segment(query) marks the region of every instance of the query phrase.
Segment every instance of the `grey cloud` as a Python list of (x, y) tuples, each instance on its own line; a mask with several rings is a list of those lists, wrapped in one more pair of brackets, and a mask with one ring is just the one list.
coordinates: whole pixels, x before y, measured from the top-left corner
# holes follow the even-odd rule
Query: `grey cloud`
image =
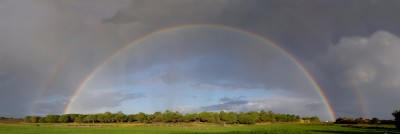
[(323, 107), (320, 106), (323, 104), (319, 103), (310, 103), (308, 104), (307, 104), (304, 106), (306, 110), (307, 109), (309, 111), (321, 111)]
[(79, 112), (88, 113), (93, 113), (94, 111), (101, 112), (105, 112), (100, 110), (107, 108), (111, 108), (120, 106), (121, 103), (125, 101), (137, 99), (141, 98), (146, 97), (144, 94), (140, 93), (130, 93), (123, 90), (108, 90), (104, 89), (102, 90), (98, 90), (97, 92), (93, 92), (93, 90), (89, 91), (84, 91), (77, 97), (75, 101), (80, 103), (74, 103), (70, 112), (79, 111)]
[(201, 109), (203, 109), (207, 111), (218, 111), (225, 110), (229, 111), (233, 109), (235, 109), (235, 107), (238, 107), (242, 105), (248, 104), (249, 102), (245, 100), (236, 100), (234, 101), (228, 101), (221, 103), (223, 104), (218, 104), (212, 105), (201, 107)]
[[(101, 1), (92, 2), (88, 1), (14, 1), (10, 0), (0, 2), (1, 19), (0, 24), (0, 76), (1, 74), (0, 97), (1, 115), (19, 117), (31, 114), (33, 102), (47, 100), (53, 96), (60, 96), (67, 97), (71, 95), (73, 91), (84, 77), (88, 73), (102, 60), (117, 47), (124, 44), (113, 32), (112, 28), (101, 23), (101, 20), (115, 13), (119, 8), (123, 7), (111, 2)], [(50, 112), (61, 111), (56, 109)], [(49, 105), (54, 102), (48, 102)]]
[[(398, 59), (400, 56), (398, 52), (400, 51), (400, 38), (397, 36), (385, 31), (380, 31), (367, 38), (365, 37), (352, 37), (344, 38), (336, 45), (330, 47), (328, 53), (319, 60), (320, 69), (324, 72), (325, 79), (331, 81), (329, 86), (324, 86), (330, 96), (336, 110), (339, 115), (356, 116), (355, 111), (360, 111), (358, 115), (362, 115), (364, 111), (367, 117), (379, 117), (388, 119), (392, 118), (390, 114), (394, 109), (400, 107), (396, 102), (400, 101), (399, 99), (400, 91), (399, 92), (400, 72), (399, 68), (400, 64)], [(366, 109), (362, 109), (364, 104)]]
[(230, 97), (224, 97), (219, 100), (222, 102), (227, 102), (236, 100), (240, 100), (246, 98), (243, 96), (240, 96), (236, 97), (228, 98)]
[(43, 116), (50, 114), (59, 114), (64, 112), (64, 106), (66, 106), (66, 102), (68, 102), (68, 100), (66, 99), (63, 99), (54, 101), (49, 101), (35, 102), (38, 104), (35, 104), (33, 110), (30, 114), (32, 115), (36, 115)]
[(294, 1), (287, 0), (281, 1), (267, 1), (263, 0), (249, 1), (244, 2), (239, 0), (233, 1), (184, 1), (168, 0), (166, 1), (135, 1), (131, 7), (120, 9), (115, 15), (105, 21), (109, 23), (143, 23), (150, 27), (158, 28), (173, 25), (189, 23), (209, 23), (229, 25), (250, 30), (271, 38), (288, 49), (297, 56), (308, 59), (314, 59), (316, 54), (322, 54), (326, 49), (328, 44), (332, 42), (338, 42), (342, 37), (347, 36), (360, 35), (364, 36), (369, 35), (379, 30), (387, 30), (394, 33), (399, 34), (398, 28), (399, 28), (400, 17), (396, 14), (399, 10), (396, 5), (400, 3), (394, 0), (384, 1), (375, 1), (373, 0), (359, 1), (354, 0), (350, 1)]

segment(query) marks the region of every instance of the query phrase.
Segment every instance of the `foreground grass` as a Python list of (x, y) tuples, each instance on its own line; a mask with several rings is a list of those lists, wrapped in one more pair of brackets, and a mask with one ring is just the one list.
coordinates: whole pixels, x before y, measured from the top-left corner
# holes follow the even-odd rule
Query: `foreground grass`
[(192, 133), (232, 133), (236, 134), (249, 133), (259, 134), (270, 133), (297, 133), (295, 134), (308, 133), (350, 133), (354, 134), (369, 133), (400, 133), (391, 125), (343, 125), (321, 124), (266, 124), (255, 125), (233, 126), (196, 125), (194, 126), (180, 125), (174, 125), (170, 126), (162, 125), (152, 125), (130, 124), (73, 124), (75, 123), (67, 124), (28, 124), (22, 123), (20, 124), (0, 124), (0, 133), (17, 134), (24, 134), (28, 133), (33, 134), (54, 133), (61, 134), (88, 134), (92, 133), (101, 134), (133, 134), (169, 134)]

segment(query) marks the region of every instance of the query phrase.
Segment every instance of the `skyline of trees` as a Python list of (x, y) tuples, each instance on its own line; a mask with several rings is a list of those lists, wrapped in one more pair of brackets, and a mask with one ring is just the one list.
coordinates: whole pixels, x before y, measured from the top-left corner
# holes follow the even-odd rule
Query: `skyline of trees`
[(400, 130), (400, 110), (396, 110), (391, 114), (394, 116), (395, 120), (395, 124), (396, 128)]
[(193, 122), (201, 122), (223, 124), (253, 124), (261, 122), (299, 122), (305, 120), (309, 122), (320, 122), (318, 116), (310, 117), (301, 117), (297, 115), (287, 114), (277, 114), (270, 111), (266, 111), (262, 110), (260, 111), (238, 112), (240, 113), (232, 112), (227, 112), (223, 111), (217, 112), (209, 112), (205, 111), (197, 113), (189, 113), (183, 114), (177, 111), (174, 112), (167, 110), (164, 112), (155, 112), (152, 114), (148, 114), (141, 112), (134, 114), (127, 114), (127, 115), (120, 111), (116, 113), (107, 112), (103, 113), (93, 114), (72, 114), (54, 115), (52, 114), (41, 117), (42, 116), (26, 116), (24, 121), (30, 123), (119, 123), (128, 122), (151, 123), (161, 122), (166, 123), (179, 123), (184, 122), (188, 123)]

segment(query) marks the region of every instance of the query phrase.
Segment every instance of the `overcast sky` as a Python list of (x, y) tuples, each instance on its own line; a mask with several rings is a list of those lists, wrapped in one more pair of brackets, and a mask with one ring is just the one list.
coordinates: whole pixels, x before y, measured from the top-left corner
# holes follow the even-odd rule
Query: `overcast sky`
[[(19, 117), (31, 115), (62, 114), (75, 91), (85, 79), (99, 65), (108, 59), (81, 90), (68, 111), (70, 113), (96, 113), (108, 111), (115, 112), (121, 110), (126, 113), (163, 111), (168, 109), (182, 112), (271, 110), (278, 113), (287, 113), (308, 116), (318, 115), (322, 120), (331, 120), (327, 108), (315, 88), (299, 67), (284, 52), (252, 35), (241, 32), (206, 25), (222, 25), (251, 32), (273, 41), (293, 56), (311, 73), (326, 95), (337, 117), (359, 117), (392, 119), (391, 112), (400, 108), (400, 31), (400, 1), (394, 0), (377, 1), (373, 0), (340, 0), (336, 1), (320, 0), (295, 1), (289, 0), (215, 0), (89, 0), (0, 0), (0, 116)], [(177, 28), (157, 33), (126, 49), (110, 59), (109, 57), (122, 47), (150, 33), (173, 26)], [(179, 27), (188, 24), (205, 24), (203, 26)]]

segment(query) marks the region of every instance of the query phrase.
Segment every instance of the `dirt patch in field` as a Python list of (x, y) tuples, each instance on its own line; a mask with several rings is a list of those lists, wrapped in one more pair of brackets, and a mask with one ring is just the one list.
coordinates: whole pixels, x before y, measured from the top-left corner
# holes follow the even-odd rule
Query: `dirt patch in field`
[(19, 124), (24, 121), (20, 120), (13, 120), (9, 119), (11, 120), (0, 120), (0, 124)]

